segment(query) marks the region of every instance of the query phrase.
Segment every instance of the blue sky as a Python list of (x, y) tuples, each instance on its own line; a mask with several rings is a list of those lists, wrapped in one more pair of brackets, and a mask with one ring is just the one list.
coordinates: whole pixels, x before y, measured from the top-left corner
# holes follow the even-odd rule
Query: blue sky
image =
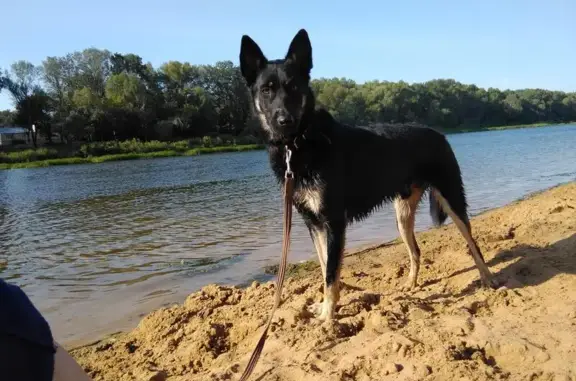
[[(302, 27), (307, 29), (312, 40), (314, 59), (313, 77), (348, 77), (360, 82), (373, 79), (396, 81), (419, 82), (437, 78), (450, 78), (484, 87), (513, 88), (536, 87), (576, 92), (576, 0), (397, 0), (313, 1), (234, 0), (204, 1), (101, 0), (89, 2), (74, 0), (30, 0), (24, 1), (4, 0), (2, 7), (2, 35), (0, 39), (0, 68), (7, 69), (12, 62), (23, 58), (39, 65), (46, 56), (62, 55), (89, 47), (106, 48), (113, 52), (135, 53), (157, 66), (168, 60), (179, 60), (199, 64), (207, 64), (222, 60), (232, 60), (237, 64), (241, 34), (248, 34), (256, 40), (269, 58), (283, 57), (293, 35)], [(4, 91), (0, 96), (0, 109), (11, 108), (11, 101)]]

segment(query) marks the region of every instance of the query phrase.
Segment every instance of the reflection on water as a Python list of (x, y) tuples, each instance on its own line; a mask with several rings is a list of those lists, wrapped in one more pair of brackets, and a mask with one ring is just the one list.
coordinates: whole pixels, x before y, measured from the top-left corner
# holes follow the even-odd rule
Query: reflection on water
[[(209, 282), (242, 283), (262, 276), (262, 267), (278, 260), (281, 235), (281, 207), (279, 187), (270, 172), (265, 151), (174, 158), (7, 171), (0, 172), (0, 276), (21, 285), (50, 320), (58, 338), (65, 341), (89, 337), (132, 322), (126, 318), (168, 302), (181, 300), (188, 293)], [(505, 204), (530, 192), (575, 179), (576, 169), (576, 126), (552, 127), (464, 134), (449, 136), (462, 168), (472, 214)], [(393, 239), (397, 235), (391, 207), (385, 207), (364, 223), (351, 228), (348, 235), (348, 246)], [(309, 237), (300, 220), (296, 216), (291, 256), (292, 260), (308, 259), (313, 252)], [(423, 202), (417, 221), (418, 230), (429, 226), (428, 207)]]

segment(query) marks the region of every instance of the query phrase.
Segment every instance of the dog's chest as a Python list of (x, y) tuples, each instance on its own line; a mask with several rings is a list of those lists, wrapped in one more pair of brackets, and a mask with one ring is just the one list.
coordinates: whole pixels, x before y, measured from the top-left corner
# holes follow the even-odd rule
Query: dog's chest
[(298, 187), (295, 190), (293, 198), (295, 204), (300, 207), (304, 208), (315, 214), (319, 214), (322, 208), (323, 204), (323, 192), (324, 188), (322, 182), (316, 181), (309, 184), (305, 184)]

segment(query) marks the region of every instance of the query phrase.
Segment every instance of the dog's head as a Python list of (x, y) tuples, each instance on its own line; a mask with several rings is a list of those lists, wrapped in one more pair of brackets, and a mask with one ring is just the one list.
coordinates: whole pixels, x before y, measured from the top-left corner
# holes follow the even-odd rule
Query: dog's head
[(307, 32), (302, 28), (294, 37), (284, 59), (270, 61), (265, 57), (260, 48), (249, 36), (244, 35), (241, 40), (240, 63), (241, 72), (251, 91), (255, 113), (260, 120), (262, 126), (271, 141), (290, 141), (296, 137), (302, 128), (302, 120), (306, 111), (314, 108), (314, 101), (309, 84), (312, 65), (312, 48)]

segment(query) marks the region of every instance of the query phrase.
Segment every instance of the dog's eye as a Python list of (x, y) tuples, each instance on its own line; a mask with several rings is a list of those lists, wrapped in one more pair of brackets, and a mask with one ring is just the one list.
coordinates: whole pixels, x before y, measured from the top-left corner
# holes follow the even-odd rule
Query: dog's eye
[(291, 81), (285, 84), (285, 88), (289, 91), (296, 92), (298, 90), (298, 86), (297, 85), (294, 81)]
[(271, 88), (267, 86), (261, 88), (261, 92), (265, 95), (269, 95), (271, 91)]

